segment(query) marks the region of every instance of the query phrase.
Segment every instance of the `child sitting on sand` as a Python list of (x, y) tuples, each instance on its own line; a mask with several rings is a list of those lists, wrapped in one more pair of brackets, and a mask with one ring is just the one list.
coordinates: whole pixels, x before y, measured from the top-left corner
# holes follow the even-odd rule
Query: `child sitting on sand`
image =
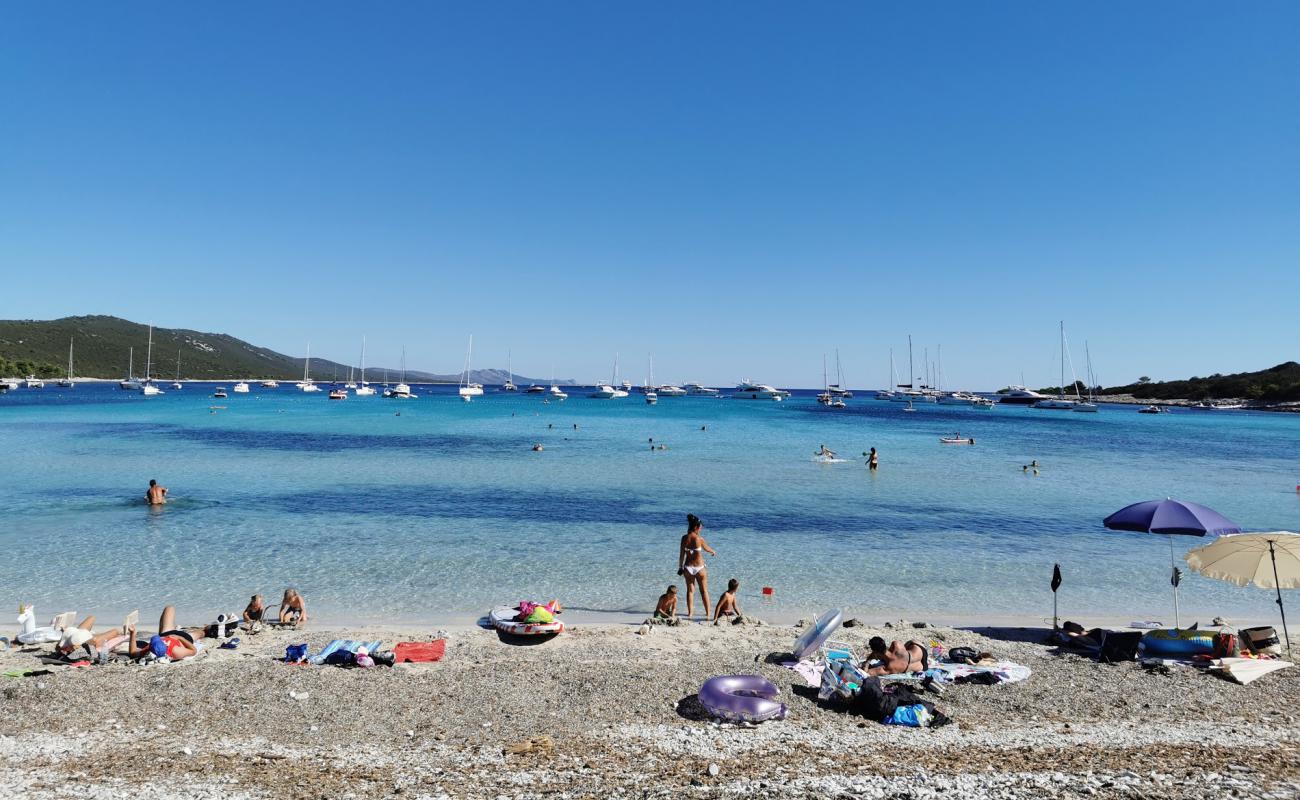
[(730, 617), (731, 624), (741, 624), (743, 619), (736, 595), (739, 587), (739, 581), (733, 577), (728, 583), (728, 588), (719, 598), (715, 607), (714, 620), (715, 625), (719, 623), (720, 619), (724, 616)]
[(659, 597), (651, 621), (656, 624), (677, 625), (679, 621), (676, 615), (676, 610), (678, 597), (676, 584), (667, 586), (666, 592)]
[(286, 588), (279, 610), (279, 624), (286, 624), (301, 625), (306, 623), (308, 619), (304, 600), (295, 588)]
[(254, 594), (243, 613), (242, 618), (245, 626), (250, 632), (260, 627), (263, 617), (265, 611), (265, 607), (262, 595)]

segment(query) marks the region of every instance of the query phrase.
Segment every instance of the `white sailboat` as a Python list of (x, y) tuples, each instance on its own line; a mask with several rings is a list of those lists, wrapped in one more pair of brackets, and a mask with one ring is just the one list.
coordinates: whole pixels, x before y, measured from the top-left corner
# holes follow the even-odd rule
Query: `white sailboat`
[[(890, 378), (887, 385), (894, 387), (897, 383), (897, 373), (892, 348), (890, 348)], [(875, 399), (890, 401), (894, 400), (894, 393), (891, 388), (875, 392)]]
[(1098, 405), (1094, 402), (1093, 395), (1093, 387), (1095, 384), (1095, 377), (1092, 370), (1090, 355), (1090, 350), (1087, 342), (1085, 340), (1086, 366), (1086, 379), (1088, 386), (1088, 399), (1077, 403), (1073, 410), (1077, 412), (1094, 413), (1098, 412)]
[(56, 385), (61, 388), (74, 388), (75, 384), (73, 381), (73, 339), (70, 338), (68, 361), (67, 374), (66, 378), (57, 381)]
[(838, 347), (836, 351), (837, 373), (837, 382), (834, 384), (828, 384), (827, 389), (830, 394), (836, 397), (845, 399), (852, 398), (852, 392), (843, 387), (842, 369)]
[(392, 389), (385, 391), (385, 396), (394, 399), (418, 399), (418, 397), (412, 393), (410, 387), (405, 381), (405, 347), (403, 346), (401, 355), (400, 376), (399, 382)]
[(657, 405), (658, 394), (654, 387), (653, 378), (653, 355), (648, 355), (648, 371), (646, 380), (644, 397), (647, 405)]
[(507, 371), (508, 375), (507, 380), (502, 387), (502, 391), (510, 392), (514, 392), (518, 390), (518, 387), (513, 383), (513, 379), (511, 359), (511, 351), (508, 350), (507, 365)]
[(129, 347), (128, 366), (127, 375), (125, 379), (119, 382), (119, 389), (134, 391), (141, 389), (141, 383), (133, 376), (133, 347)]
[(363, 339), (359, 369), (360, 375), (360, 381), (353, 391), (356, 396), (372, 396), (376, 394), (375, 388), (369, 386), (366, 380), (365, 366), (366, 344), (366, 339), (363, 335)]
[(606, 384), (597, 384), (589, 397), (595, 399), (617, 399), (624, 398), (629, 396), (629, 392), (622, 388), (618, 388), (618, 356), (616, 352), (614, 363), (613, 374), (610, 382)]
[(182, 349), (178, 347), (176, 370), (174, 382), (171, 384), (171, 388), (178, 390), (183, 388), (183, 385), (180, 381), (180, 365)]
[(297, 388), (303, 392), (318, 392), (322, 390), (310, 379), (310, 358), (311, 346), (309, 341), (307, 344), (307, 352), (304, 364), (304, 379), (296, 384)]
[(1060, 382), (1057, 397), (1040, 400), (1029, 406), (1034, 409), (1051, 410), (1073, 410), (1078, 404), (1077, 400), (1067, 399), (1064, 392), (1064, 372), (1066, 348), (1063, 321), (1060, 322)]
[(144, 396), (154, 396), (162, 394), (164, 392), (152, 382), (151, 367), (152, 337), (152, 328), (151, 324), (149, 328), (147, 353), (146, 368), (144, 375), (144, 380), (140, 387), (140, 393)]
[(349, 365), (349, 371), (347, 381), (344, 387), (345, 390), (356, 390), (357, 386), (353, 379), (353, 367)]
[(896, 385), (897, 391), (893, 392), (890, 399), (895, 402), (933, 402), (934, 398), (914, 386), (914, 364), (912, 338), (910, 334), (908, 338), (909, 346), (909, 383)]
[(471, 333), (468, 344), (464, 370), (458, 389), (458, 394), (464, 402), (469, 402), (475, 397), (483, 395), (483, 386), (478, 383), (472, 383), (470, 377), (471, 373), (472, 347), (473, 337)]

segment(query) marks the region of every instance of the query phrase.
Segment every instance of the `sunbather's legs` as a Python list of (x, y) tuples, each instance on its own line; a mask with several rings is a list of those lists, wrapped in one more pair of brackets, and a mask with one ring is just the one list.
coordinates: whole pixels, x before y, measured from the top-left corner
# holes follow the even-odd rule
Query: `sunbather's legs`
[(85, 630), (92, 631), (96, 619), (94, 615), (89, 615), (77, 625), (77, 627)]
[(160, 617), (158, 631), (159, 633), (175, 629), (175, 611), (174, 606), (169, 605), (164, 608)]

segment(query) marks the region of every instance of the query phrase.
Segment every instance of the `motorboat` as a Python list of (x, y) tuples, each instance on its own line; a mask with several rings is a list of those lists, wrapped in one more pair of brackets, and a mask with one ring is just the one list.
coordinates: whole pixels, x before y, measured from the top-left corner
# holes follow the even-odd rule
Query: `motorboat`
[(958, 432), (951, 437), (940, 437), (940, 443), (944, 444), (965, 445), (975, 445), (975, 439), (967, 437), (961, 437)]
[(482, 384), (470, 382), (473, 334), (470, 334), (464, 370), (458, 390), (458, 394), (464, 402), (469, 402), (474, 397), (483, 396), (483, 388)]
[(619, 383), (619, 388), (626, 393), (630, 393), (633, 389), (633, 386), (631, 382), (625, 379)]
[(1214, 410), (1236, 410), (1245, 409), (1247, 405), (1240, 403), (1225, 403), (1216, 403), (1208, 407)]
[(769, 400), (774, 401), (781, 401), (790, 396), (788, 391), (780, 390), (768, 385), (752, 382), (747, 379), (741, 381), (732, 396), (735, 399)]
[(976, 408), (986, 409), (990, 409), (994, 408), (995, 404), (991, 399), (977, 395), (971, 405)]
[(0, 382), (0, 390), (7, 391), (16, 390), (20, 388), (21, 382), (15, 379), (2, 379)]
[(1138, 410), (1138, 413), (1147, 414), (1160, 414), (1169, 413), (1167, 410), (1157, 405), (1150, 405)]
[(969, 392), (961, 391), (954, 391), (942, 393), (938, 396), (937, 400), (938, 404), (970, 406), (976, 405), (981, 398)]
[(645, 402), (649, 405), (657, 405), (658, 395), (653, 389), (651, 389), (645, 393)]
[(894, 398), (894, 393), (889, 390), (880, 390), (875, 392), (874, 399), (886, 401), (892, 401)]
[(688, 394), (687, 390), (681, 387), (674, 385), (665, 385), (654, 388), (654, 390), (659, 396), (670, 397), (675, 397), (684, 396)]
[(562, 401), (568, 398), (568, 394), (562, 391), (558, 385), (552, 384), (549, 389), (549, 397)]
[(223, 399), (228, 397), (227, 390), (223, 387), (217, 387), (212, 396), (215, 398), (223, 398)]
[(1047, 396), (1020, 385), (1012, 385), (1002, 392), (999, 392), (999, 398), (998, 402), (1003, 404), (1032, 405), (1042, 400), (1049, 399)]
[(1034, 409), (1047, 410), (1072, 410), (1076, 408), (1078, 401), (1065, 398), (1047, 398), (1033, 403), (1030, 407)]
[(328, 400), (346, 400), (348, 396), (348, 392), (346, 388), (336, 388), (329, 391), (328, 396)]
[(235, 384), (231, 390), (235, 393), (249, 393), (250, 389), (249, 384), (242, 381)]
[(25, 388), (32, 389), (41, 389), (45, 386), (44, 381), (33, 375), (28, 375), (24, 381)]
[(597, 384), (594, 389), (588, 396), (593, 399), (615, 399), (624, 398), (629, 396), (629, 392), (620, 388), (616, 388), (610, 384)]
[(687, 384), (686, 389), (687, 394), (693, 396), (717, 396), (720, 394), (719, 390), (705, 386), (697, 382), (692, 382)]
[(396, 399), (416, 399), (419, 397), (412, 393), (409, 385), (403, 382), (400, 382), (386, 392), (385, 396)]
[(548, 390), (546, 388), (540, 385), (536, 384), (531, 384), (525, 391), (526, 394), (541, 394), (546, 392)]
[(273, 379), (263, 381), (259, 384), (260, 388), (267, 389), (279, 389), (279, 382)]

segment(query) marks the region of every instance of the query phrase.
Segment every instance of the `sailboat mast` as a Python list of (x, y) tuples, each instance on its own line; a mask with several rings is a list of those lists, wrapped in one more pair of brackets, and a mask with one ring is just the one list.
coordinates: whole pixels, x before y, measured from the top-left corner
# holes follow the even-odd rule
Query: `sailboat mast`
[(365, 362), (366, 342), (366, 338), (364, 335), (360, 362), (360, 378), (363, 385), (366, 383), (365, 376)]
[(908, 387), (909, 389), (913, 388), (914, 378), (914, 366), (913, 355), (912, 338), (910, 333), (908, 338), (909, 342), (909, 382)]
[(309, 371), (310, 361), (311, 345), (309, 341), (307, 344), (307, 351), (304, 366), (304, 383), (309, 382)]
[(1063, 319), (1060, 323), (1060, 370), (1059, 397), (1064, 400), (1064, 338)]
[(68, 380), (71, 382), (73, 370), (73, 338), (70, 338), (69, 354), (68, 361)]
[(150, 324), (148, 336), (147, 355), (145, 381), (148, 382), (151, 378), (151, 361), (152, 339), (152, 327)]

